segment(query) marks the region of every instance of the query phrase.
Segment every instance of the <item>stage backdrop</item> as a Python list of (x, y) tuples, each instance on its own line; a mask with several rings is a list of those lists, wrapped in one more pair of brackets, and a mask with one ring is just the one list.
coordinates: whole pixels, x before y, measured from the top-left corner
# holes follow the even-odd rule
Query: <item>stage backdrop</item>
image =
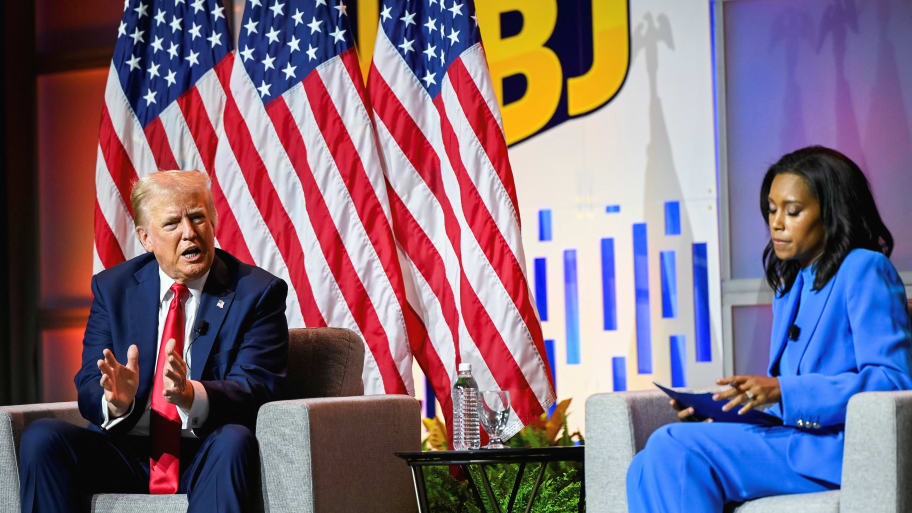
[[(557, 118), (575, 117), (537, 132), (511, 147), (510, 155), (516, 177), (528, 264), (534, 271), (535, 294), (547, 343), (552, 349), (558, 399), (573, 397), (571, 424), (582, 427), (584, 399), (594, 392), (648, 388), (652, 381), (678, 386), (706, 385), (722, 374), (718, 210), (713, 113), (712, 53), (709, 2), (640, 0), (622, 1), (592, 1), (592, 10), (558, 14), (578, 23), (558, 23), (549, 41), (560, 41), (567, 48), (576, 42), (578, 55), (595, 54), (593, 68), (567, 66), (548, 70), (561, 85), (561, 100), (555, 108)], [(482, 25), (495, 76), (499, 74), (498, 41)], [(545, 53), (534, 48), (531, 37), (528, 51), (543, 53), (526, 61), (531, 69), (549, 66)], [(525, 137), (524, 122), (514, 128), (504, 112), (508, 141)], [(577, 91), (603, 93), (582, 104), (573, 100)], [(544, 9), (524, 8), (531, 20), (543, 17)], [(626, 66), (625, 78), (618, 80), (616, 70)], [(602, 70), (600, 79), (589, 78), (597, 68)], [(617, 35), (627, 32), (629, 44)], [(545, 103), (529, 110), (548, 109)]]
[[(577, 27), (557, 25), (567, 32), (562, 41), (580, 43), (584, 52), (594, 47), (595, 62), (612, 69), (628, 63), (623, 85), (608, 70), (603, 73), (601, 96), (592, 111), (536, 133), (511, 148), (510, 155), (516, 177), (528, 265), (534, 269), (535, 293), (546, 340), (552, 340), (558, 398), (574, 397), (572, 422), (581, 425), (584, 399), (594, 392), (652, 387), (652, 381), (679, 386), (707, 385), (722, 373), (717, 189), (713, 113), (712, 55), (708, 1), (630, 1), (628, 13), (623, 2), (594, 1), (590, 19), (581, 9)], [(564, 70), (560, 108), (573, 115), (575, 87), (583, 90), (587, 75), (576, 77), (573, 68)], [(617, 38), (609, 45), (600, 42), (626, 29), (630, 46)], [(589, 20), (595, 28), (594, 39), (582, 37)], [(490, 54), (497, 55), (493, 41), (488, 44)], [(508, 140), (514, 137), (505, 118)], [(529, 59), (531, 65), (548, 59)]]
[[(722, 373), (715, 147), (714, 140), (711, 29), (709, 3), (703, 0), (484, 0), (477, 3), (479, 23), (503, 117), (518, 194), (528, 272), (556, 377), (557, 398), (572, 398), (570, 428), (582, 428), (584, 399), (595, 392), (649, 387), (651, 381), (690, 386), (704, 385)], [(42, 307), (77, 305), (87, 312), (91, 266), (91, 220), (98, 119), (107, 72), (106, 68), (40, 76), (39, 84), (41, 131), (40, 172), (42, 199)], [(78, 366), (83, 325), (69, 325), (64, 329), (43, 329), (43, 358), (45, 400), (74, 399), (71, 377)], [(381, 1), (346, 2), (364, 67), (372, 57)], [(101, 44), (112, 43), (122, 9), (90, 1)], [(58, 5), (45, 0), (38, 3), (41, 35), (49, 23), (83, 19), (75, 15), (48, 16)], [(236, 34), (242, 23), (243, 1), (225, 2)], [(53, 263), (61, 251), (74, 255), (66, 269)], [(418, 373), (414, 384), (420, 398), (424, 395), (423, 377)], [(59, 29), (71, 39), (76, 31)], [(66, 101), (76, 95), (87, 102)]]
[[(503, 118), (517, 189), (528, 268), (559, 398), (572, 398), (570, 428), (583, 430), (585, 397), (596, 392), (650, 388), (652, 381), (678, 386), (705, 386), (722, 375), (718, 209), (714, 119), (710, 3), (703, 0), (578, 0), (502, 0), (476, 2), (477, 16)], [(371, 57), (373, 34), (366, 27), (377, 26), (373, 2), (359, 2), (356, 13), (362, 60)], [(420, 398), (423, 379), (416, 366), (416, 387)], [(425, 403), (425, 415), (435, 415), (435, 405)]]

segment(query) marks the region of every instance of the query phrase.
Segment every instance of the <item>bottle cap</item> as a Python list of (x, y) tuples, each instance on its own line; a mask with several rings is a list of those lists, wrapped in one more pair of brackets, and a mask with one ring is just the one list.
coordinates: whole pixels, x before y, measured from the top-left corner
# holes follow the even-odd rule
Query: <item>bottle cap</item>
[(459, 372), (470, 372), (471, 370), (471, 364), (466, 362), (464, 362), (459, 364), (458, 369)]

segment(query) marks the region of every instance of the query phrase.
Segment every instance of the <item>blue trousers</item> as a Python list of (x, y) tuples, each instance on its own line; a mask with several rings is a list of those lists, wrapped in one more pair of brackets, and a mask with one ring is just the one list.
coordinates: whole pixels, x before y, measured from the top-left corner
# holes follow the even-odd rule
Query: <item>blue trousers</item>
[(828, 483), (803, 476), (793, 471), (787, 462), (786, 453), (789, 436), (795, 431), (788, 427), (764, 427), (746, 424), (721, 423), (677, 423), (664, 426), (653, 433), (643, 450), (635, 456), (628, 470), (626, 483), (629, 513), (689, 512), (694, 513), (721, 513), (726, 503), (744, 501), (765, 496), (814, 492), (838, 488), (839, 483)]
[[(88, 511), (93, 493), (149, 493), (149, 437), (115, 437), (95, 430), (79, 427), (57, 419), (42, 419), (32, 423), (22, 436), (20, 447), (20, 488), (22, 512), (69, 512)], [(204, 439), (182, 439), (180, 480), (178, 493), (188, 493), (189, 503), (188, 512), (216, 511), (233, 513), (251, 510), (251, 500), (259, 496), (259, 455), (256, 440), (252, 432), (245, 426), (230, 424), (219, 427)]]

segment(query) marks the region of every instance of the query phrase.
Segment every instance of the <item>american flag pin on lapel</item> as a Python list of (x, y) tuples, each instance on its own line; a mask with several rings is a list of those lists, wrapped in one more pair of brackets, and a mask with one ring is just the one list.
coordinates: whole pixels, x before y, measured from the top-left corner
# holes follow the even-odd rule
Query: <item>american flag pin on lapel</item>
[(223, 308), (225, 304), (224, 300), (219, 299), (217, 303), (217, 307), (221, 309)]

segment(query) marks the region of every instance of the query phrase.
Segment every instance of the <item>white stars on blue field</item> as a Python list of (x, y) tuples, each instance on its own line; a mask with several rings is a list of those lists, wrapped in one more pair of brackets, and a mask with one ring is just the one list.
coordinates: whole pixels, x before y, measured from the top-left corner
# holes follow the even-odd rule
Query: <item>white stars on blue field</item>
[(381, 22), (384, 32), (430, 95), (434, 98), (440, 91), (443, 77), (450, 63), (471, 46), (480, 41), (480, 36), (473, 6), (470, 1), (444, 0), (423, 0), (399, 1), (385, 0), (380, 16)]
[(231, 43), (223, 10), (219, 0), (195, 0), (189, 5), (183, 0), (126, 0), (112, 61), (123, 89), (143, 127), (158, 116), (162, 110), (191, 86), (231, 50)]
[(354, 46), (346, 5), (343, 1), (311, 0), (284, 0), (249, 0), (246, 6), (238, 44), (243, 64), (264, 103), (268, 103), (298, 83), (320, 64)]

